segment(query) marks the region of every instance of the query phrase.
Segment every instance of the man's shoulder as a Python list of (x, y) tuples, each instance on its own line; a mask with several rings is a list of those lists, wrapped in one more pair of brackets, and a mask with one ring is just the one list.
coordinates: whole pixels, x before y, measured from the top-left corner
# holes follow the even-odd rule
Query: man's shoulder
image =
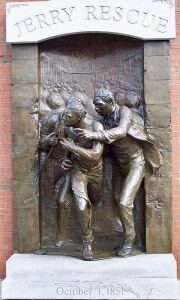
[(121, 115), (125, 114), (126, 115), (132, 115), (132, 113), (131, 109), (124, 105), (123, 106), (119, 106), (119, 108), (118, 108)]
[(93, 126), (92, 126), (94, 131), (103, 130), (103, 126), (102, 123), (98, 122), (100, 121), (94, 120), (93, 122)]

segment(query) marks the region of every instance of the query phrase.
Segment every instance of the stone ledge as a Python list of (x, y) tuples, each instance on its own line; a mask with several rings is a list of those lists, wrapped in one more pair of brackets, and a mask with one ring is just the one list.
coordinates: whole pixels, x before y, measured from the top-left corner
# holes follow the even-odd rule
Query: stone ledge
[[(47, 255), (39, 256), (32, 254), (14, 254), (7, 262), (6, 271), (7, 269), (7, 277), (13, 279), (17, 278), (35, 281), (38, 280), (53, 281), (58, 278), (65, 281), (71, 280), (72, 281), (89, 279), (89, 273), (92, 280), (103, 280), (105, 277), (116, 281), (117, 277), (134, 278), (176, 278), (176, 262), (172, 254), (147, 254), (129, 257), (124, 259), (122, 258), (114, 258), (89, 262), (84, 261), (76, 258), (53, 255)], [(50, 265), (52, 269), (48, 269)]]
[(176, 300), (180, 299), (180, 283), (175, 279), (160, 278), (156, 279), (138, 278), (134, 279), (130, 278), (117, 278), (116, 282), (104, 280), (105, 281), (81, 281), (77, 280), (74, 282), (68, 281), (58, 281), (54, 282), (37, 281), (9, 280), (5, 279), (3, 283), (2, 295), (3, 299), (51, 299), (125, 299), (150, 299), (157, 300), (159, 299)]
[(115, 258), (91, 262), (87, 262), (74, 258), (58, 256), (38, 256), (31, 254), (15, 254), (7, 261), (7, 278), (3, 281), (2, 288), (2, 298), (5, 299), (180, 299), (180, 284), (176, 278), (176, 262), (172, 254), (168, 254), (141, 255), (123, 259), (119, 258)]

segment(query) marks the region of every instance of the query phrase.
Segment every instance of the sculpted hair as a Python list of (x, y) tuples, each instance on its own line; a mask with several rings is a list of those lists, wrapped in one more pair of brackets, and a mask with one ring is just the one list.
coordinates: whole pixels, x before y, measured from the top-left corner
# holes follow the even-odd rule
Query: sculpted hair
[(71, 110), (76, 112), (79, 116), (79, 117), (83, 118), (81, 117), (85, 117), (86, 113), (86, 111), (82, 103), (80, 103), (82, 102), (75, 99), (71, 98), (68, 101), (66, 108), (67, 110)]
[(94, 97), (94, 98), (98, 97), (102, 99), (103, 99), (104, 102), (109, 103), (115, 103), (115, 99), (113, 94), (109, 89), (102, 88), (95, 90)]
[(129, 108), (138, 108), (140, 105), (142, 100), (141, 99), (141, 98), (136, 92), (132, 91), (128, 91), (125, 96), (125, 101), (124, 105), (125, 105)]

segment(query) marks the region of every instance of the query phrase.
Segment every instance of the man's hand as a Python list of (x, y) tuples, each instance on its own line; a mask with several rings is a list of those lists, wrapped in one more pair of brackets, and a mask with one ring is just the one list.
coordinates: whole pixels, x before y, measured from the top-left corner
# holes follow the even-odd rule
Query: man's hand
[(83, 138), (93, 140), (91, 139), (96, 139), (97, 135), (96, 132), (94, 132), (84, 129), (76, 128), (72, 130), (78, 135), (78, 136)]
[(52, 137), (47, 138), (47, 143), (52, 146), (57, 144), (58, 142), (58, 138), (56, 137), (50, 136)]
[(49, 146), (53, 146), (57, 144), (58, 143), (58, 139), (56, 135), (53, 133), (51, 134), (50, 134), (47, 136), (45, 136), (41, 138), (39, 143), (41, 147), (42, 146), (45, 147)]
[(55, 132), (57, 136), (61, 139), (64, 137), (65, 137), (65, 127), (62, 121), (61, 122), (60, 124), (58, 123), (55, 128)]
[(62, 160), (61, 164), (61, 168), (64, 170), (70, 170), (72, 167), (72, 161), (69, 159), (66, 158)]
[(63, 140), (59, 142), (61, 143), (63, 149), (69, 150), (70, 152), (74, 152), (75, 150), (75, 144), (72, 140), (64, 139), (66, 138), (62, 139)]

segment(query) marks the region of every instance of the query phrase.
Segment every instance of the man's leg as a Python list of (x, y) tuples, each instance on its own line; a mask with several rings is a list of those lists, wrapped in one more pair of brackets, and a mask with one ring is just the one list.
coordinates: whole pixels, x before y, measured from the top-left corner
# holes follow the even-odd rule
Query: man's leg
[(49, 159), (44, 167), (41, 172), (40, 177), (40, 191), (41, 203), (40, 207), (41, 219), (41, 244), (42, 248), (46, 248), (53, 245), (56, 241), (57, 223), (57, 203), (53, 187), (55, 175), (56, 171), (59, 166), (57, 164), (56, 160), (52, 159)]
[(90, 202), (93, 204), (91, 205), (98, 206), (100, 204), (102, 195), (102, 170), (98, 170), (95, 172), (91, 172), (93, 173), (88, 174), (88, 193), (90, 200)]
[(60, 189), (57, 201), (58, 203), (58, 216), (57, 220), (58, 228), (56, 247), (60, 247), (63, 245), (66, 238), (66, 227), (68, 222), (72, 199), (71, 184), (71, 179), (70, 174), (67, 174), (63, 179), (63, 185), (58, 187)]
[(140, 165), (135, 165), (131, 167), (125, 179), (124, 184), (122, 188), (122, 191), (119, 204), (120, 210), (120, 216), (123, 228), (125, 235), (125, 239), (124, 244), (122, 248), (118, 253), (119, 256), (125, 256), (131, 253), (133, 244), (135, 240), (135, 235), (136, 237), (134, 222), (133, 214), (134, 200), (143, 179), (144, 178), (145, 170), (144, 164)]
[(91, 246), (91, 242), (93, 241), (93, 237), (91, 227), (91, 205), (88, 198), (87, 191), (87, 175), (78, 170), (72, 176), (72, 186), (73, 196), (75, 203), (76, 206), (78, 219), (82, 233), (83, 247), (82, 255), (83, 259), (88, 260), (92, 260), (93, 258)]

